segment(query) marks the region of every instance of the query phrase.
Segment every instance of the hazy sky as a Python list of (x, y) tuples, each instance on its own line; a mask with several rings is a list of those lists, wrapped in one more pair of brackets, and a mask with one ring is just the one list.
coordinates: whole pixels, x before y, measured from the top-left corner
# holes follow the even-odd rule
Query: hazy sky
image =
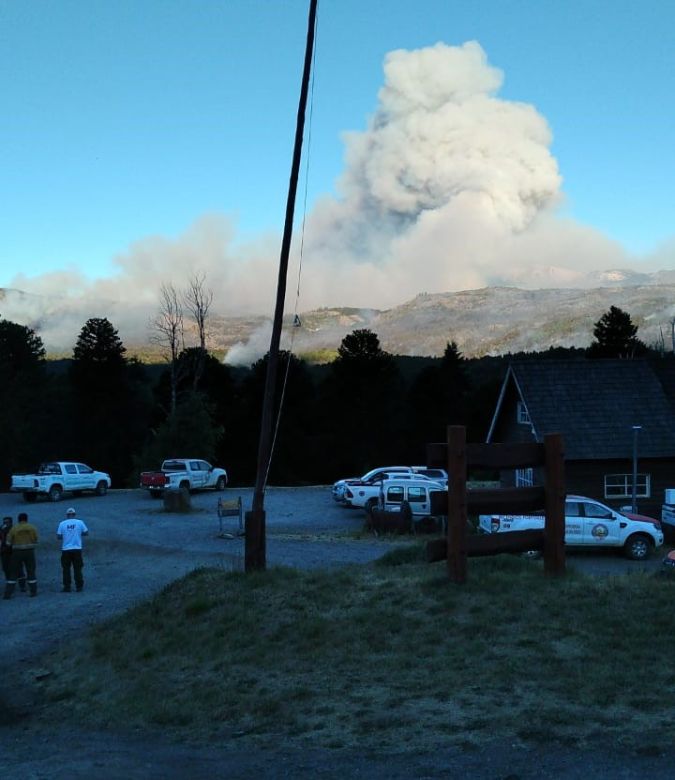
[[(296, 236), (306, 215), (300, 310), (320, 305), (390, 306), (417, 294), (505, 283), (536, 285), (572, 283), (582, 271), (623, 266), (649, 270), (674, 266), (675, 139), (675, 3), (655, 0), (471, 0), (320, 0), (313, 86), (305, 144)], [(306, 30), (307, 0), (0, 0), (0, 92), (4, 102), (0, 129), (0, 286), (102, 300), (151, 303), (162, 280), (180, 283), (193, 271), (206, 272), (222, 308), (271, 311), (286, 198)]]

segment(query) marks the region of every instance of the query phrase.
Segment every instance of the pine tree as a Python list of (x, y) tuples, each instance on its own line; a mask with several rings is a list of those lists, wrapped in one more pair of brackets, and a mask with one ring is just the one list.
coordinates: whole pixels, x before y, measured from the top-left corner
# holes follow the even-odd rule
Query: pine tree
[(66, 450), (62, 456), (84, 461), (111, 474), (115, 487), (125, 483), (131, 473), (134, 453), (147, 433), (150, 405), (150, 395), (144, 384), (144, 373), (139, 365), (125, 358), (126, 350), (115, 328), (107, 318), (90, 318), (82, 328), (75, 345), (69, 375), (72, 394), (72, 406), (70, 410), (70, 427)]
[(590, 346), (587, 353), (590, 358), (632, 358), (644, 354), (647, 350), (645, 344), (636, 337), (638, 327), (632, 323), (630, 315), (617, 307), (611, 306), (609, 310), (595, 323), (593, 333), (596, 339)]

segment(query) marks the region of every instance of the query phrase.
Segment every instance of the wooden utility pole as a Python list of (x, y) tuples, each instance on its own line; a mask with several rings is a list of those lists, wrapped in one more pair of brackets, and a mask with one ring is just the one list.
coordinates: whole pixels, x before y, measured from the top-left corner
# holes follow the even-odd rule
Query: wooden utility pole
[(271, 454), (274, 403), (279, 355), (279, 349), (283, 318), (288, 264), (291, 243), (294, 212), (304, 130), (306, 105), (309, 88), (316, 19), (317, 0), (310, 0), (305, 58), (296, 126), (295, 140), (286, 211), (284, 231), (280, 255), (276, 303), (265, 384), (258, 452), (256, 479), (251, 511), (246, 513), (245, 526), (245, 570), (249, 572), (266, 569), (266, 551), (264, 497), (267, 475)]

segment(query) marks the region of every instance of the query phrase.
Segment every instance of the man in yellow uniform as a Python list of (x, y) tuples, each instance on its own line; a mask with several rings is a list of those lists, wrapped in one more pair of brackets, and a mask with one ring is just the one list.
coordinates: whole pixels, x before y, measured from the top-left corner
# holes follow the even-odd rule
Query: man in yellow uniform
[(16, 586), (17, 579), (21, 574), (23, 565), (25, 566), (29, 595), (33, 597), (37, 595), (37, 591), (35, 549), (38, 542), (38, 535), (36, 527), (28, 522), (28, 515), (22, 512), (18, 516), (18, 524), (12, 527), (6, 536), (6, 544), (12, 548), (10, 574), (6, 582), (4, 599), (11, 599)]

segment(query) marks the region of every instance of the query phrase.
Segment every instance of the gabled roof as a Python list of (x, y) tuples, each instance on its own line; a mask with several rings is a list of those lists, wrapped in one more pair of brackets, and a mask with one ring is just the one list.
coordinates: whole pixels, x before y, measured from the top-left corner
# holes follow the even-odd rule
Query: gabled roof
[(566, 458), (570, 460), (628, 458), (632, 456), (634, 425), (642, 426), (638, 436), (639, 457), (675, 457), (675, 411), (655, 371), (647, 360), (532, 359), (525, 361), (515, 361), (509, 365), (488, 437), (490, 441), (510, 382), (514, 383), (520, 398), (527, 408), (536, 440), (541, 442), (546, 433), (558, 432), (563, 435)]

